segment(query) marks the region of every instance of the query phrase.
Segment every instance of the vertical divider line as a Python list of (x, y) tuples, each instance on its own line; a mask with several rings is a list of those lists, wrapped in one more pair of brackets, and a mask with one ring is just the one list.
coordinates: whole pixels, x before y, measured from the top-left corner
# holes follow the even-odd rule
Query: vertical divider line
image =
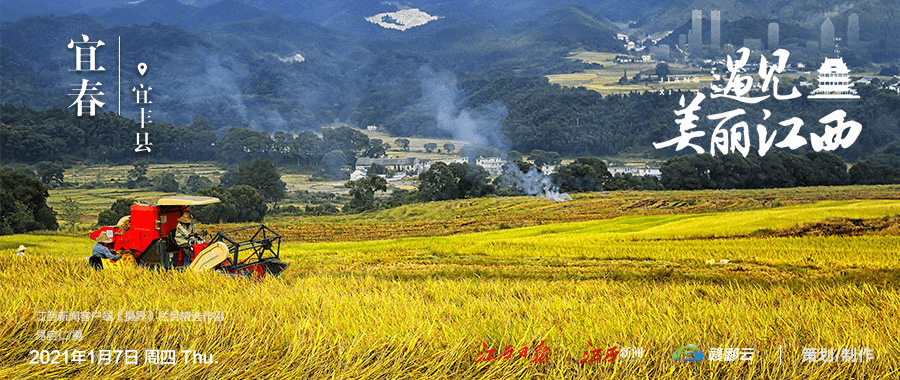
[(118, 115), (121, 116), (121, 37), (119, 34), (118, 39)]

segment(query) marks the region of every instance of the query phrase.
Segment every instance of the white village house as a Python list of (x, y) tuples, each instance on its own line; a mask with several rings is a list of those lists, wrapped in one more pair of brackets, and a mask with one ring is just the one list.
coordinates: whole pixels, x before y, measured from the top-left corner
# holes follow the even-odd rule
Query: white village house
[(358, 171), (362, 170), (364, 171), (374, 164), (383, 166), (390, 170), (397, 172), (405, 172), (409, 174), (417, 174), (428, 169), (431, 164), (431, 159), (420, 159), (416, 157), (404, 158), (372, 158), (362, 157), (357, 159), (354, 170)]
[(478, 157), (476, 160), (476, 165), (480, 166), (487, 170), (489, 174), (494, 175), (498, 175), (502, 174), (503, 168), (507, 161), (502, 158), (498, 157)]
[(656, 177), (660, 177), (662, 172), (657, 168), (652, 168), (636, 166), (612, 166), (607, 168), (612, 175), (621, 174), (630, 174), (634, 176), (645, 176), (647, 175)]

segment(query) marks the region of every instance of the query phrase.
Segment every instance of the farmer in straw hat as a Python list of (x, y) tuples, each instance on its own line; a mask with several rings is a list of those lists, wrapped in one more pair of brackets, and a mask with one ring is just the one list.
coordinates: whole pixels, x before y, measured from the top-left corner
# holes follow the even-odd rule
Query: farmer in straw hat
[(103, 268), (101, 259), (105, 258), (116, 261), (120, 259), (120, 256), (114, 255), (106, 245), (112, 243), (112, 240), (104, 230), (96, 239), (97, 245), (96, 243), (92, 250), (92, 255), (89, 259), (90, 265), (99, 270)]
[(189, 209), (185, 209), (181, 217), (177, 218), (178, 223), (174, 237), (177, 245), (182, 248), (184, 253), (184, 265), (189, 265), (193, 255), (193, 250), (191, 245), (203, 243), (204, 241), (197, 232), (197, 231), (194, 225), (194, 220)]
[(20, 245), (17, 250), (15, 256), (24, 256), (25, 254), (26, 247), (24, 245)]

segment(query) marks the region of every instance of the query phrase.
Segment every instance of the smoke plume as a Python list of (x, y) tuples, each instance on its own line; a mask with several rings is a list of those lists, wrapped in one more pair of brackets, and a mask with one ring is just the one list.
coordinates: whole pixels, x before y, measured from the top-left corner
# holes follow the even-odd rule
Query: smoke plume
[(505, 170), (503, 174), (508, 174), (513, 185), (521, 189), (526, 195), (537, 196), (541, 196), (549, 200), (556, 202), (571, 200), (573, 199), (566, 193), (561, 193), (559, 187), (552, 182), (551, 177), (544, 174), (534, 167), (530, 169), (527, 173), (523, 173), (516, 167), (512, 167), (511, 170)]
[(433, 115), (439, 129), (448, 133), (453, 139), (466, 141), (476, 145), (494, 147), (501, 151), (507, 151), (509, 145), (502, 133), (501, 124), (507, 113), (507, 109), (501, 102), (495, 102), (476, 109), (458, 109), (462, 92), (458, 86), (454, 75), (448, 72), (437, 73), (428, 66), (424, 66), (419, 71), (419, 78), (424, 94), (421, 106), (425, 112)]

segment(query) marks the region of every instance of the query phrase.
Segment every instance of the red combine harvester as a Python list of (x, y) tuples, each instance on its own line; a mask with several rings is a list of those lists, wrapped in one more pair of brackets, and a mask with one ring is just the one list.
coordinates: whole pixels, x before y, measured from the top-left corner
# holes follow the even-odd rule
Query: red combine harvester
[(262, 279), (267, 275), (277, 276), (289, 265), (281, 261), (279, 256), (281, 236), (262, 224), (245, 227), (225, 232), (220, 232), (207, 242), (191, 245), (193, 251), (179, 247), (175, 242), (175, 231), (178, 224), (177, 219), (183, 215), (188, 206), (206, 205), (220, 202), (219, 198), (196, 196), (173, 196), (159, 199), (155, 207), (136, 203), (131, 206), (130, 216), (125, 217), (115, 226), (101, 227), (89, 236), (95, 240), (102, 234), (106, 234), (113, 242), (107, 245), (120, 256), (120, 260), (106, 262), (113, 268), (134, 265), (155, 268), (201, 271), (215, 269), (234, 276), (242, 276)]

